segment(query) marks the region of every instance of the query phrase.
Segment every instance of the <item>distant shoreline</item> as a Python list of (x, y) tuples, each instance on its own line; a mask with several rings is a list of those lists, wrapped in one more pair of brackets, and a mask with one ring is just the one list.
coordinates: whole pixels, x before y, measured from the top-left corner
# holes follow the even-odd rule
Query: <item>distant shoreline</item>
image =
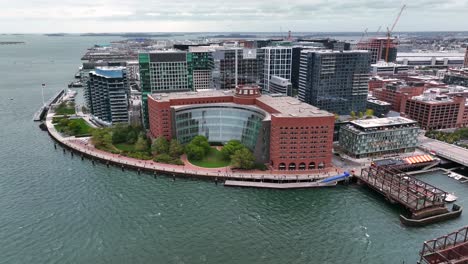
[(24, 44), (27, 42), (19, 41), (0, 41), (0, 45), (13, 45)]

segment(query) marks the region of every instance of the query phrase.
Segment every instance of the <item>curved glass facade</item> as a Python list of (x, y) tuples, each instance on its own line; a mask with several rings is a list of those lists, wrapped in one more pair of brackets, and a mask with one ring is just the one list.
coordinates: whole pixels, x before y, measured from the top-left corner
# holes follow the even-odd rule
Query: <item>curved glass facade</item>
[(175, 120), (176, 136), (180, 143), (184, 144), (189, 142), (192, 138), (198, 135), (202, 135), (208, 138), (209, 142), (217, 142), (224, 143), (230, 140), (235, 139), (239, 140), (246, 146), (252, 150), (254, 150), (258, 139), (259, 131), (262, 126), (262, 120), (266, 117), (266, 113), (259, 109), (255, 109), (250, 107), (246, 107), (230, 105), (212, 105), (208, 106), (200, 106), (186, 107), (176, 110), (175, 115)]

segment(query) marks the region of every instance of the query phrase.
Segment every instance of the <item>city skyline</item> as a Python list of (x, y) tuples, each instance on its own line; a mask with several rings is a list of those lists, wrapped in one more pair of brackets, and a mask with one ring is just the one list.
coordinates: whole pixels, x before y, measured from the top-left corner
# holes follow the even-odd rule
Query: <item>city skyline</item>
[[(74, 33), (97, 32), (275, 32), (291, 30), (297, 32), (363, 32), (366, 27), (369, 32), (375, 32), (381, 25), (383, 33), (390, 26), (404, 2), (399, 3), (373, 0), (346, 1), (342, 0), (331, 3), (324, 0), (306, 1), (302, 0), (286, 3), (276, 0), (266, 2), (241, 0), (234, 3), (214, 1), (210, 2), (181, 0), (167, 2), (159, 1), (148, 2), (136, 1), (114, 1), (100, 0), (96, 1), (84, 0), (79, 2), (71, 1), (42, 0), (33, 3), (20, 1), (4, 3), (0, 15), (0, 33), (46, 33), (59, 32)], [(463, 22), (464, 14), (468, 9), (468, 1), (449, 1), (419, 0), (407, 3), (407, 7), (395, 31), (423, 31), (427, 29), (434, 31), (460, 31), (466, 29)]]

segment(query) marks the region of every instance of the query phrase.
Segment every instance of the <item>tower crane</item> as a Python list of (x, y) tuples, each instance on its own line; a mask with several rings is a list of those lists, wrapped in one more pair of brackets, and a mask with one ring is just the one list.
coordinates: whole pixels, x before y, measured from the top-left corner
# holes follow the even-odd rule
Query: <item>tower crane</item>
[(389, 60), (389, 56), (390, 42), (391, 34), (393, 31), (400, 18), (402, 14), (402, 13), (406, 7), (406, 4), (405, 4), (401, 7), (400, 11), (397, 16), (391, 28), (387, 28), (387, 35), (386, 52), (385, 61), (388, 62)]
[(361, 43), (364, 38), (367, 34), (368, 30), (368, 28), (366, 28), (363, 33), (358, 43), (359, 45)]

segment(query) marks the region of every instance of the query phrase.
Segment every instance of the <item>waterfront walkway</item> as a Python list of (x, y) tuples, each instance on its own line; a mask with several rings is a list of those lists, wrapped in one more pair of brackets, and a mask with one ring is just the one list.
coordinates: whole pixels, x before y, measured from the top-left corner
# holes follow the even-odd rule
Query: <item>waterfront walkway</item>
[(182, 166), (158, 163), (151, 160), (140, 160), (120, 155), (121, 154), (114, 154), (97, 149), (91, 144), (89, 137), (82, 138), (70, 137), (65, 137), (57, 131), (52, 123), (52, 118), (55, 114), (51, 113), (47, 115), (46, 124), (50, 136), (58, 142), (68, 148), (83, 154), (92, 159), (96, 159), (108, 164), (117, 164), (123, 168), (130, 168), (143, 171), (150, 171), (167, 174), (175, 176), (192, 176), (217, 180), (226, 179), (248, 181), (273, 181), (277, 182), (306, 181), (313, 181), (333, 176), (344, 172), (343, 170), (334, 168), (319, 170), (315, 173), (309, 173), (298, 171), (235, 171), (229, 167), (212, 169), (208, 168), (202, 168), (191, 164), (183, 157), (185, 164)]

